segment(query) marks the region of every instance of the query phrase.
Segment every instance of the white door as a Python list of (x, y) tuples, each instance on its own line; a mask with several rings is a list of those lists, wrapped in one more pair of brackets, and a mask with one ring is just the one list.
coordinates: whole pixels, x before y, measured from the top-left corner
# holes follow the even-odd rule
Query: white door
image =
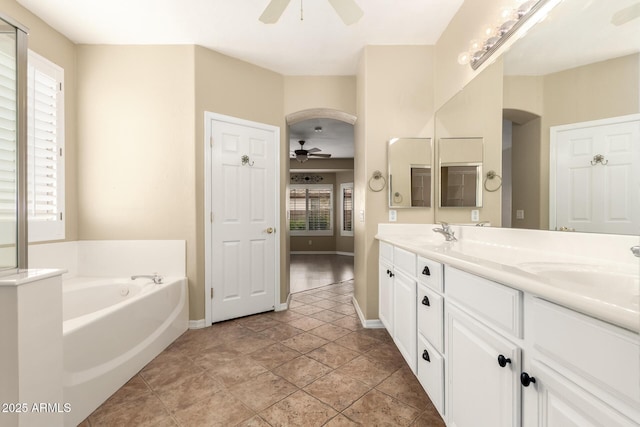
[(278, 176), (279, 128), (213, 114), (207, 116), (210, 138), (210, 183), (209, 188), (211, 192), (210, 263), (209, 285), (211, 289), (211, 323), (275, 309), (278, 271), (278, 260), (279, 246), (276, 232), (278, 200)]
[[(622, 234), (637, 234), (640, 230), (640, 146), (640, 119), (636, 114), (635, 119), (627, 117), (616, 118), (556, 127), (552, 128), (552, 159), (555, 154), (555, 186), (552, 179), (551, 193), (555, 189), (555, 197), (552, 193), (550, 222), (553, 228), (573, 230)], [(553, 210), (555, 204), (555, 216)]]

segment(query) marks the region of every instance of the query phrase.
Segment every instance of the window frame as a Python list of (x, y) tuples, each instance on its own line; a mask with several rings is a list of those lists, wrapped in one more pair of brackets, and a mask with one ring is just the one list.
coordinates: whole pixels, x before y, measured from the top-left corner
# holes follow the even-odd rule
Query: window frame
[[(354, 185), (353, 181), (348, 183), (341, 183), (340, 186), (340, 236), (349, 237), (353, 237), (354, 233), (354, 192)], [(344, 215), (345, 211), (344, 204), (344, 194), (346, 188), (351, 190), (351, 230), (345, 230), (345, 220)]]
[[(305, 189), (305, 206), (306, 206), (305, 222), (306, 230), (291, 230), (289, 224), (289, 231), (291, 236), (334, 236), (334, 212), (335, 208), (334, 201), (334, 186), (330, 184), (329, 185), (323, 184), (290, 184), (288, 192), (288, 198), (289, 200), (288, 211), (291, 212), (291, 199), (290, 201), (291, 190), (298, 189)], [(329, 190), (330, 199), (329, 203), (331, 207), (330, 211), (329, 226), (329, 230), (309, 230), (309, 190)], [(291, 214), (289, 216), (291, 219)]]
[[(27, 85), (28, 99), (33, 99), (32, 92), (34, 90), (32, 78), (32, 68), (54, 79), (57, 85), (56, 106), (56, 120), (55, 124), (56, 132), (56, 215), (55, 220), (43, 220), (35, 219), (31, 216), (33, 199), (29, 198), (27, 207), (28, 215), (28, 243), (60, 240), (64, 240), (66, 236), (65, 218), (64, 214), (65, 209), (65, 112), (64, 69), (46, 58), (28, 49), (28, 81)], [(28, 120), (27, 127), (27, 136), (28, 144), (27, 157), (33, 156), (32, 150), (33, 144), (32, 140), (34, 133), (32, 121)], [(28, 166), (27, 175), (33, 174), (33, 170)], [(32, 107), (28, 100), (27, 105), (28, 112)]]

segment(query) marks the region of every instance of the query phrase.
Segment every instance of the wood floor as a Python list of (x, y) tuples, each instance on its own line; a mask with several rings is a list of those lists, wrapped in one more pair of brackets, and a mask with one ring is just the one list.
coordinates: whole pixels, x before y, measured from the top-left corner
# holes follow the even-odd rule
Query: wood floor
[(354, 279), (354, 271), (353, 256), (339, 255), (321, 255), (291, 254), (290, 261), (291, 289), (291, 293), (301, 292), (325, 286)]

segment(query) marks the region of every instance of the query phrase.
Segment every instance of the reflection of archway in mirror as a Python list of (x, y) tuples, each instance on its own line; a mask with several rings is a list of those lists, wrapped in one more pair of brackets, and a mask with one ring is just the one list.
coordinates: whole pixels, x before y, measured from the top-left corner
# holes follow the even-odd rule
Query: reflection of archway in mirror
[[(353, 279), (354, 230), (355, 226), (353, 210), (354, 124), (358, 117), (339, 110), (323, 108), (313, 108), (292, 113), (286, 116), (288, 146), (291, 152), (287, 165), (289, 181), (288, 190), (287, 225), (289, 229), (287, 266), (290, 276), (290, 292), (295, 293)], [(304, 149), (310, 151), (303, 162), (296, 159), (295, 150), (300, 149), (299, 140), (305, 140)], [(326, 222), (327, 210), (325, 204), (333, 202), (332, 217)], [(332, 226), (331, 232), (324, 229), (328, 221)], [(327, 191), (332, 191), (332, 195), (327, 195)], [(322, 155), (316, 157), (310, 153)], [(305, 206), (316, 206), (313, 209)]]
[(507, 227), (533, 229), (540, 229), (542, 224), (541, 201), (541, 142), (541, 116), (527, 111), (513, 109), (503, 109), (503, 130), (502, 175), (503, 180), (502, 195), (502, 226)]

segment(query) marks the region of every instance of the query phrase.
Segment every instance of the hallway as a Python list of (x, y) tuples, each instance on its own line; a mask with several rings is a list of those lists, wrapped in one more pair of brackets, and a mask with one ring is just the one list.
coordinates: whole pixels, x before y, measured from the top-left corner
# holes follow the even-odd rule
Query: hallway
[(313, 254), (291, 254), (290, 263), (290, 281), (291, 293), (296, 293), (346, 281), (354, 279), (354, 257), (345, 255)]

